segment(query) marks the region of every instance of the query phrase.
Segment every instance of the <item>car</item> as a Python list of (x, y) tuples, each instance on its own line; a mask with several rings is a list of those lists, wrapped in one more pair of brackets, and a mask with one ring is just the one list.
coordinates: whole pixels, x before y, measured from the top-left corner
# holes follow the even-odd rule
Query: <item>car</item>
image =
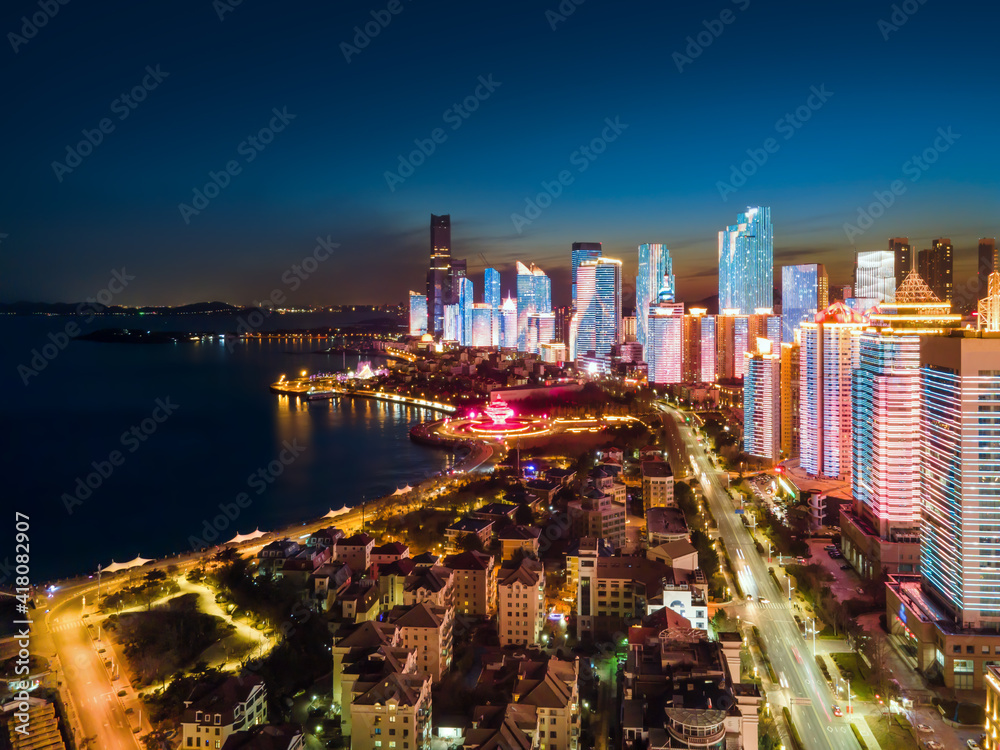
[(759, 601), (762, 604), (769, 604), (769, 600), (765, 598), (760, 598)]
[(832, 708), (833, 715), (836, 717), (842, 717), (843, 713), (841, 709), (838, 705), (833, 705)]
[(980, 746), (976, 740), (969, 738), (966, 743), (969, 750), (980, 750)]
[(917, 730), (922, 733), (929, 733), (933, 731), (931, 727), (925, 724), (917, 724)]
[(928, 740), (926, 743), (926, 747), (930, 750), (944, 750), (944, 746), (942, 743), (932, 740)]
[(824, 548), (824, 549), (829, 550), (836, 550), (838, 546), (830, 544), (832, 545), (826, 545)]
[(753, 595), (751, 594), (747, 594), (746, 596), (746, 600), (748, 601), (752, 601), (753, 599)]
[(841, 565), (840, 568), (842, 570), (850, 570), (852, 566), (849, 564), (843, 564), (845, 565)]
[(865, 592), (863, 588), (859, 587), (858, 586), (855, 590), (858, 594), (863, 595), (864, 595)]

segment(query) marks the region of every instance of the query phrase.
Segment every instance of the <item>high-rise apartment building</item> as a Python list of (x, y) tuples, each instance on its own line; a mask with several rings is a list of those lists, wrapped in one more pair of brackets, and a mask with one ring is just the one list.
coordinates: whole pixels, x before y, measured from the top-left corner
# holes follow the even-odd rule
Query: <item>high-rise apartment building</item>
[(454, 342), (460, 344), (463, 333), (461, 306), (457, 303), (444, 305), (444, 326), (441, 338), (444, 341)]
[(869, 315), (870, 326), (857, 335), (857, 359), (852, 375), (852, 478), (853, 512), (841, 512), (842, 541), (847, 559), (864, 575), (872, 578), (884, 569), (891, 573), (915, 571), (919, 563), (920, 479), (920, 422), (921, 400), (920, 367), (920, 336), (939, 334), (961, 323), (961, 315), (951, 315), (949, 302), (938, 300), (916, 272), (912, 272), (895, 294), (895, 302), (882, 304)]
[(743, 398), (744, 418), (744, 449), (747, 454), (776, 463), (780, 457), (780, 436), (781, 422), (780, 399), (780, 360), (778, 354), (772, 353), (770, 339), (758, 338), (756, 352), (747, 352), (743, 355), (746, 361)]
[(474, 303), (471, 310), (471, 340), (470, 345), (476, 347), (491, 347), (498, 346), (499, 330), (499, 314), (487, 303)]
[(804, 322), (812, 321), (817, 312), (828, 307), (829, 280), (823, 264), (802, 264), (782, 267), (782, 343), (791, 343), (795, 341), (794, 331)]
[(719, 309), (735, 309), (745, 315), (762, 308), (773, 309), (773, 231), (769, 207), (748, 207), (745, 213), (739, 214), (737, 223), (719, 232)]
[[(694, 383), (712, 381), (704, 381), (702, 375), (702, 330), (703, 320), (706, 316), (707, 310), (703, 308), (690, 308), (688, 312), (684, 317), (683, 332), (683, 363), (682, 376), (683, 382)], [(714, 349), (714, 336), (711, 342)]]
[(947, 238), (940, 238), (932, 241), (931, 248), (920, 251), (918, 257), (918, 273), (938, 299), (952, 304), (954, 298), (953, 277), (953, 252), (951, 240)]
[(714, 383), (717, 377), (716, 316), (703, 315), (700, 320), (701, 340), (701, 371), (700, 382)]
[(981, 238), (978, 243), (977, 266), (978, 293), (977, 298), (982, 299), (988, 295), (988, 276), (995, 271), (1000, 271), (1000, 256), (996, 238)]
[(649, 307), (647, 340), (648, 344), (644, 352), (647, 364), (647, 380), (652, 385), (673, 384), (683, 382), (684, 346), (684, 303), (663, 303)]
[(499, 270), (490, 267), (485, 269), (484, 274), (484, 281), (483, 302), (491, 307), (495, 310), (499, 310), (502, 303), (501, 292), (501, 282)]
[(851, 385), (855, 339), (868, 323), (864, 314), (837, 302), (818, 314), (813, 322), (803, 324), (800, 331), (799, 368), (800, 385), (799, 390), (798, 430), (800, 447), (800, 467), (811, 476), (845, 480), (851, 472), (852, 418)]
[(548, 313), (534, 313), (528, 316), (528, 335), (527, 352), (533, 354), (539, 354), (541, 345), (553, 342), (556, 336), (555, 329), (555, 313)]
[(582, 261), (577, 271), (577, 309), (574, 315), (576, 322), (576, 335), (572, 345), (574, 359), (592, 350), (599, 358), (610, 355), (612, 346), (620, 342), (621, 308), (621, 260), (601, 257), (596, 259)]
[(650, 306), (662, 302), (673, 302), (675, 294), (671, 259), (669, 249), (662, 243), (646, 243), (638, 246), (638, 271), (636, 279), (636, 341), (646, 347), (648, 326), (647, 321)]
[(888, 239), (888, 250), (892, 252), (894, 256), (894, 274), (895, 278), (894, 289), (899, 287), (913, 268), (913, 263), (912, 248), (907, 237), (897, 237)]
[(427, 315), (428, 311), (427, 296), (410, 290), (409, 295), (409, 331), (411, 336), (421, 336), (427, 333), (428, 323)]
[(518, 261), (516, 265), (517, 271), (517, 347), (518, 351), (527, 351), (528, 339), (528, 316), (534, 313), (551, 313), (551, 283), (549, 277), (538, 267), (533, 264), (529, 267)]
[(594, 260), (602, 256), (602, 243), (598, 242), (573, 242), (571, 250), (571, 261), (572, 307), (575, 308), (577, 303), (577, 271), (581, 263), (586, 260)]
[(869, 306), (877, 302), (893, 302), (895, 298), (895, 290), (899, 286), (896, 282), (895, 269), (896, 257), (893, 250), (884, 251), (858, 251), (856, 255), (853, 291), (855, 299), (866, 301), (862, 305)]
[(949, 336), (923, 336), (920, 345), (920, 388), (922, 396), (920, 465), (922, 506), (920, 568), (925, 587), (961, 628), (1000, 630), (1000, 334), (955, 331)]
[(800, 345), (796, 340), (791, 343), (782, 343), (780, 359), (781, 395), (781, 434), (780, 449), (783, 458), (794, 458), (799, 456), (800, 443), (799, 424), (798, 419), (800, 408)]

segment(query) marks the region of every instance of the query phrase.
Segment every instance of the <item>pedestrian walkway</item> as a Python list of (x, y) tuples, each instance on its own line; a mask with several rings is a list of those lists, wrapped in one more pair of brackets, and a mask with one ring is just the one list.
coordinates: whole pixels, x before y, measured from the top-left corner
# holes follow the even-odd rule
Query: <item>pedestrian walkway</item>
[(84, 622), (81, 618), (76, 620), (59, 622), (51, 625), (49, 627), (50, 632), (63, 632), (76, 629), (84, 626)]

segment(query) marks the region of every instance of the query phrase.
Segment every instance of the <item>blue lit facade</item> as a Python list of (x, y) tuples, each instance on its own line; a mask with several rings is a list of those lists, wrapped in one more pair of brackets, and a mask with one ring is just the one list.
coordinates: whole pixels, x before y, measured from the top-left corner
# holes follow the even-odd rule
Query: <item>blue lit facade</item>
[(502, 303), (501, 294), (501, 285), (500, 274), (497, 269), (491, 267), (484, 270), (484, 283), (483, 302), (488, 305), (494, 310), (499, 310)]
[(920, 471), (923, 504), (920, 552), (920, 567), (926, 589), (944, 605), (960, 627), (1000, 630), (1000, 480), (1000, 337), (954, 336), (926, 336), (921, 342), (920, 389), (922, 393)]
[(571, 255), (571, 261), (572, 305), (575, 310), (577, 302), (577, 271), (581, 263), (586, 260), (593, 260), (602, 256), (602, 244), (598, 242), (576, 242), (572, 244)]
[(650, 306), (660, 302), (673, 302), (675, 295), (675, 285), (670, 252), (665, 245), (658, 243), (644, 243), (638, 247), (638, 271), (636, 279), (636, 341), (646, 348), (647, 344), (648, 318)]
[(782, 343), (794, 343), (794, 329), (800, 328), (802, 323), (813, 321), (817, 312), (826, 308), (828, 304), (828, 278), (823, 264), (802, 264), (782, 267)]
[(528, 352), (528, 318), (530, 314), (551, 312), (551, 282), (548, 276), (539, 268), (533, 264), (529, 267), (518, 261), (517, 268), (517, 351)]
[(592, 351), (599, 357), (609, 356), (613, 346), (619, 342), (621, 327), (621, 260), (602, 258), (584, 261), (577, 270), (578, 290), (575, 335), (572, 350), (577, 357)]
[(746, 213), (738, 214), (738, 222), (719, 232), (719, 309), (736, 309), (743, 314), (751, 314), (762, 308), (773, 309), (773, 231), (769, 207), (748, 207)]
[(502, 303), (499, 315), (499, 331), (500, 345), (502, 348), (513, 349), (517, 349), (517, 306), (516, 302), (513, 298), (509, 297)]
[(472, 280), (467, 277), (463, 276), (458, 279), (459, 288), (458, 291), (458, 302), (460, 313), (460, 336), (459, 341), (462, 346), (472, 346), (472, 337), (474, 293), (474, 286)]

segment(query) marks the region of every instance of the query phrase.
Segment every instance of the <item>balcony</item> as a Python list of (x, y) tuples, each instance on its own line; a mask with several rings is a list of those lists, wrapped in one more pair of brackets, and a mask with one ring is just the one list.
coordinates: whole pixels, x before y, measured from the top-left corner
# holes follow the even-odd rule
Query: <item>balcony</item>
[[(705, 734), (701, 736), (689, 735), (680, 728), (670, 724), (667, 728), (671, 736), (680, 742), (685, 744), (690, 748), (708, 748), (722, 741), (725, 736), (726, 732), (724, 725), (719, 725), (718, 730), (710, 734)], [(698, 731), (704, 731), (700, 727)]]

